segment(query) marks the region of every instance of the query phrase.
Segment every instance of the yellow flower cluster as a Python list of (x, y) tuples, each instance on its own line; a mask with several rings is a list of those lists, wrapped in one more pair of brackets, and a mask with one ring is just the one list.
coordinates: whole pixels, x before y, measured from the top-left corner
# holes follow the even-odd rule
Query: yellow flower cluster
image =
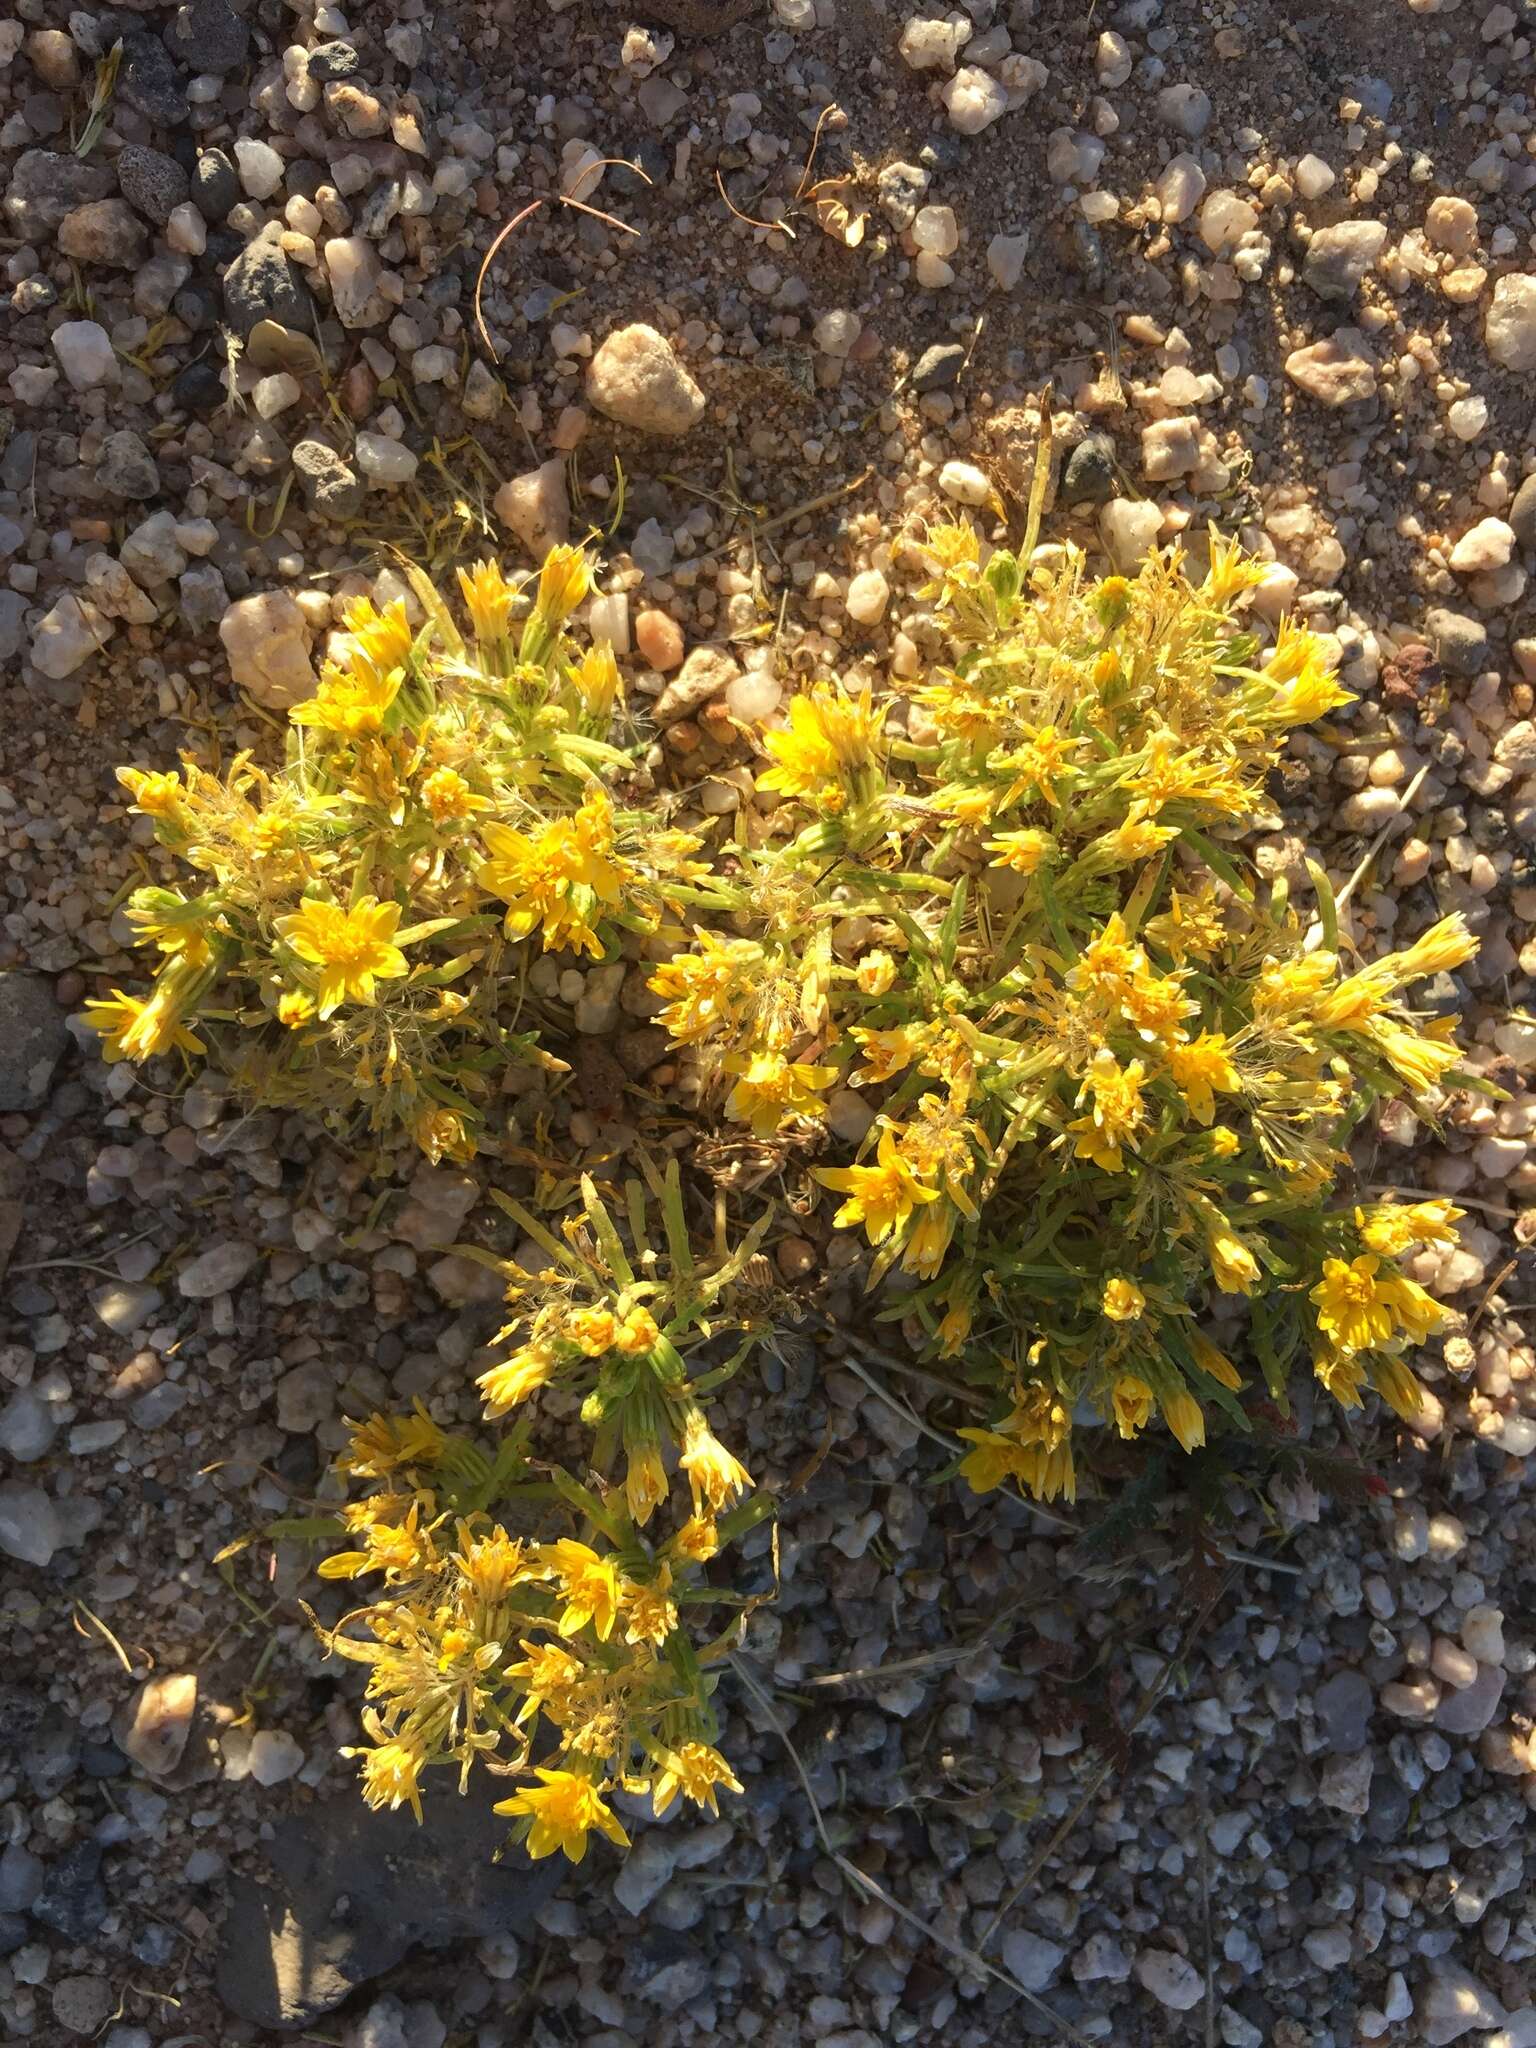
[(176, 1052), (216, 1057), (253, 1098), (410, 1133), (432, 1159), (470, 1157), (494, 1101), (506, 1052), (533, 1049), (509, 1030), (529, 948), (610, 958), (626, 935), (656, 931), (698, 872), (692, 839), (618, 807), (612, 786), (630, 759), (609, 737), (622, 690), (611, 647), (577, 645), (567, 623), (592, 586), (589, 560), (579, 548), (552, 551), (536, 582), (510, 581), (488, 560), (459, 575), (470, 638), (424, 577), (411, 571), (416, 624), (405, 598), (352, 604), (313, 697), (292, 709), (286, 761), (271, 774), (243, 755), (220, 777), (185, 759), (181, 773), (122, 769), (120, 780), (168, 853), (197, 878), (197, 889), (142, 888), (128, 906), (139, 939), (161, 959), (152, 992), (93, 1000), (86, 1013), (111, 1061)]
[[(208, 1053), (264, 1099), (364, 1111), (378, 1128), (405, 1128), (432, 1158), (470, 1154), (513, 1059), (561, 1062), (509, 1028), (535, 959), (640, 962), (680, 1088), (645, 1096), (634, 1180), (605, 1184), (532, 1153), (524, 1200), (492, 1191), (520, 1233), (505, 1326), (477, 1375), (487, 1423), (510, 1422), (494, 1454), (445, 1437), (424, 1413), (361, 1424), (343, 1464), (367, 1488), (326, 1571), (374, 1588), (332, 1644), (369, 1667), (365, 1796), (417, 1810), (423, 1769), (487, 1757), (521, 1781), (504, 1806), (536, 1856), (626, 1837), (608, 1802), (617, 1787), (708, 1806), (737, 1783), (717, 1749), (708, 1675), (727, 1638), (697, 1644), (681, 1619), (713, 1598), (699, 1570), (772, 1509), (709, 1421), (708, 1400), (768, 1332), (782, 1290), (770, 1251), (780, 1228), (854, 1231), (865, 1282), (914, 1348), (988, 1398), (957, 1466), (971, 1485), (1075, 1498), (1087, 1415), (1126, 1442), (1159, 1430), (1186, 1452), (1250, 1425), (1251, 1390), (1284, 1407), (1298, 1365), (1347, 1406), (1371, 1388), (1407, 1418), (1422, 1400), (1409, 1360), (1444, 1314), (1401, 1261), (1454, 1238), (1453, 1206), (1348, 1201), (1348, 1136), (1370, 1104), (1399, 1097), (1430, 1117), (1458, 1062), (1450, 1025), (1414, 1012), (1415, 984), (1467, 962), (1476, 945), (1457, 915), (1376, 961), (1354, 958), (1321, 868), (1306, 915), (1240, 851), (1291, 732), (1349, 702), (1316, 636), (1286, 621), (1266, 650), (1242, 616), (1260, 566), (1213, 535), (1200, 569), (1171, 552), (1097, 583), (1071, 548), (1032, 566), (951, 523), (922, 540), (951, 655), (894, 696), (816, 683), (759, 740), (758, 807), (688, 835), (636, 803), (633, 755), (614, 744), (624, 693), (611, 649), (576, 646), (567, 628), (592, 579), (581, 551), (557, 548), (526, 586), (482, 562), (459, 578), (470, 638), (419, 577), (420, 625), (404, 604), (356, 607), (275, 774), (242, 757), (224, 774), (122, 772), (136, 807), (198, 887), (139, 891), (130, 915), (160, 969), (146, 997), (116, 991), (90, 1008), (109, 1059)], [(529, 1457), (546, 1389), (591, 1432), (582, 1477)], [(750, 1167), (731, 1180), (697, 1172), (694, 1123)], [(507, 1533), (537, 1507), (538, 1540)]]
[[(794, 699), (784, 729), (766, 735), (759, 787), (777, 799), (770, 840), (753, 858), (776, 874), (776, 896), (749, 878), (726, 931), (703, 924), (650, 975), (662, 1025), (717, 1083), (721, 1112), (767, 1143), (804, 1145), (840, 1089), (861, 1091), (876, 1112), (856, 1157), (816, 1164), (809, 1177), (838, 1196), (833, 1225), (864, 1233), (875, 1280), (898, 1262), (917, 1284), (895, 1305), (912, 1337), (997, 1387), (999, 1408), (961, 1468), (978, 1487), (1016, 1480), (1044, 1496), (1073, 1493), (1072, 1415), (1083, 1400), (1130, 1438), (1159, 1416), (1185, 1450), (1204, 1443), (1210, 1409), (1243, 1427), (1242, 1378), (1201, 1327), (1222, 1296), (1264, 1305), (1250, 1349), (1274, 1396), (1283, 1400), (1288, 1358), (1306, 1346), (1320, 1381), (1348, 1402), (1367, 1381), (1408, 1414), (1418, 1398), (1400, 1353), (1438, 1326), (1439, 1307), (1390, 1261), (1424, 1240), (1425, 1225), (1327, 1208), (1361, 1098), (1402, 1094), (1425, 1107), (1457, 1063), (1449, 1031), (1408, 1008), (1414, 982), (1467, 961), (1475, 946), (1459, 917), (1445, 918), (1413, 946), (1352, 970), (1343, 960), (1323, 879), (1312, 928), (1236, 856), (1235, 834), (1264, 809), (1264, 783), (1292, 729), (1348, 702), (1315, 636), (1287, 620), (1264, 655), (1237, 615), (1260, 566), (1213, 536), (1202, 578), (1171, 553), (1093, 585), (1074, 551), (1035, 573), (952, 524), (927, 535), (932, 598), (954, 634), (954, 659), (913, 685), (899, 715), (827, 683)], [(779, 914), (793, 875), (802, 884), (792, 919)]]

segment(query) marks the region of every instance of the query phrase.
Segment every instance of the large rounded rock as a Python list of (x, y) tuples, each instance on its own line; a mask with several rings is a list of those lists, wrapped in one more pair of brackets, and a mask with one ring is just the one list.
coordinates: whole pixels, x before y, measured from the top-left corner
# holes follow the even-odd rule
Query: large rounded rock
[(188, 200), (191, 182), (187, 173), (173, 157), (139, 144), (129, 144), (121, 150), (114, 164), (122, 197), (155, 226), (165, 226), (174, 208)]
[(587, 371), (587, 394), (593, 405), (607, 416), (642, 433), (674, 438), (688, 432), (704, 416), (706, 401), (703, 392), (676, 357), (668, 341), (652, 327), (637, 322), (610, 335), (597, 350)]
[(304, 614), (294, 598), (286, 592), (269, 591), (241, 599), (231, 606), (218, 627), (235, 684), (247, 690), (257, 702), (270, 709), (285, 710), (313, 695), (319, 683), (310, 658), (311, 636)]
[(1498, 364), (1511, 371), (1522, 372), (1536, 369), (1536, 275), (1510, 274), (1497, 280), (1485, 322), (1485, 340), (1489, 353)]
[(77, 208), (66, 215), (58, 228), (58, 246), (63, 253), (82, 263), (124, 269), (138, 268), (148, 251), (144, 225), (123, 198), (104, 198)]
[(0, 973), (0, 1112), (33, 1112), (46, 1102), (53, 1072), (68, 1043), (68, 1030), (49, 984), (43, 977), (19, 972)]
[(3, 208), (10, 230), (26, 242), (41, 243), (55, 234), (66, 215), (80, 207), (106, 197), (112, 189), (112, 174), (107, 165), (41, 149), (26, 150), (15, 161), (4, 193)]
[(313, 324), (313, 300), (301, 275), (281, 247), (282, 222), (272, 220), (252, 240), (226, 270), (222, 285), (227, 324), (243, 340), (261, 320), (272, 320), (282, 327), (309, 333)]

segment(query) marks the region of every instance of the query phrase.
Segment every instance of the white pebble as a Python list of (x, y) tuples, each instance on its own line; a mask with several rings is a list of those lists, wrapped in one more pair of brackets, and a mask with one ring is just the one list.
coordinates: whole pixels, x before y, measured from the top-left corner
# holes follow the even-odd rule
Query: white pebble
[(1008, 96), (999, 82), (986, 72), (975, 66), (963, 66), (940, 92), (953, 129), (964, 135), (978, 135), (997, 120), (1008, 108)]
[(1461, 1640), (1465, 1650), (1480, 1663), (1498, 1666), (1504, 1663), (1505, 1645), (1503, 1630), (1504, 1616), (1502, 1610), (1490, 1605), (1478, 1605), (1468, 1611), (1461, 1626)]
[(275, 193), (283, 181), (286, 166), (283, 157), (270, 145), (255, 137), (240, 137), (232, 144), (243, 190), (253, 200), (264, 201)]
[(858, 315), (850, 311), (838, 309), (824, 314), (815, 323), (813, 334), (817, 346), (823, 353), (836, 358), (846, 358), (857, 342), (862, 329), (862, 321)]
[(1166, 224), (1175, 225), (1188, 219), (1206, 191), (1207, 183), (1205, 173), (1194, 157), (1186, 153), (1180, 153), (1171, 159), (1157, 181), (1156, 192), (1162, 219)]
[(994, 281), (1005, 291), (1013, 291), (1020, 281), (1029, 247), (1029, 238), (1027, 230), (1013, 235), (998, 233), (990, 239), (986, 253), (987, 268)]
[(782, 686), (770, 670), (750, 670), (732, 680), (726, 687), (724, 701), (731, 716), (743, 725), (757, 725), (769, 718), (778, 709), (782, 696)]
[(919, 250), (944, 258), (953, 254), (959, 247), (959, 230), (953, 210), (949, 206), (936, 204), (922, 207), (915, 216), (911, 231), (914, 242)]
[(81, 390), (115, 380), (117, 376), (117, 360), (107, 331), (94, 321), (65, 321), (52, 333), (52, 344), (66, 378), (74, 389)]
[(1479, 396), (1457, 400), (1448, 409), (1447, 422), (1453, 434), (1462, 442), (1474, 442), (1485, 429), (1489, 415), (1488, 401)]
[(259, 417), (263, 419), (274, 418), (297, 402), (302, 395), (302, 388), (297, 380), (288, 372), (278, 372), (260, 378), (252, 389), (251, 401)]
[(206, 246), (207, 226), (202, 215), (189, 200), (174, 207), (169, 215), (166, 228), (166, 240), (169, 247), (176, 252), (194, 256), (203, 253)]
[(984, 505), (992, 495), (992, 487), (985, 473), (973, 464), (953, 459), (944, 464), (938, 479), (940, 490), (953, 501), (970, 506)]
[(357, 466), (365, 475), (379, 483), (397, 483), (409, 480), (416, 474), (419, 459), (402, 443), (389, 436), (365, 431), (357, 433), (354, 450)]
[(849, 616), (860, 624), (874, 624), (883, 617), (889, 601), (890, 591), (887, 579), (879, 569), (870, 569), (857, 574), (850, 580), (845, 599), (845, 606)]
[(1325, 194), (1336, 183), (1336, 174), (1324, 160), (1315, 154), (1307, 153), (1295, 165), (1295, 181), (1297, 190), (1302, 199), (1309, 202)]

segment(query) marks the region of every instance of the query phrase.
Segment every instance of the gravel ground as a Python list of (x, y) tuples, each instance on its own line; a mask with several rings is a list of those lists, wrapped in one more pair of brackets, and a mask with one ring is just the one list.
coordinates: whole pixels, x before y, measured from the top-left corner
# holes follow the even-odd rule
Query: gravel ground
[[(1525, 592), (1536, 554), (1536, 114), (1528, 100), (1536, 6), (1361, 1), (1353, 8), (987, 0), (909, 23), (906, 0), (660, 0), (633, 13), (612, 4), (83, 6), (22, 0), (0, 25), (1, 244), (12, 311), (0, 330), (0, 654), (5, 682), (0, 1018), (0, 1270), (9, 1260), (0, 1475), (0, 2023), (6, 2043), (219, 2044), (295, 2037), (372, 2048), (691, 2041), (1155, 2044), (1536, 2043), (1536, 1641), (1531, 1632), (1536, 1053), (1536, 625)], [(672, 691), (656, 765), (723, 814), (748, 786), (735, 726), (769, 719), (799, 675), (913, 675), (939, 646), (899, 536), (945, 500), (1020, 517), (1047, 379), (1059, 461), (1047, 532), (1120, 562), (1215, 518), (1275, 560), (1256, 605), (1331, 632), (1358, 705), (1294, 750), (1261, 861), (1289, 872), (1310, 840), (1340, 885), (1375, 848), (1347, 912), (1363, 951), (1463, 908), (1484, 950), (1440, 995), (1507, 1100), (1453, 1097), (1438, 1131), (1399, 1116), (1361, 1140), (1363, 1182), (1451, 1193), (1469, 1211), (1460, 1246), (1419, 1269), (1465, 1320), (1419, 1367), (1435, 1395), (1421, 1433), (1301, 1411), (1297, 1456), (1192, 1559), (1177, 1505), (1115, 1549), (1024, 1505), (931, 1485), (951, 1407), (854, 1336), (860, 1306), (819, 1242), (820, 1312), (726, 1408), (753, 1472), (782, 1483), (822, 1456), (782, 1516), (779, 1601), (752, 1619), (724, 1742), (748, 1789), (718, 1823), (643, 1825), (627, 1862), (595, 1857), (552, 1896), (524, 1872), (489, 1873), (472, 1816), (380, 1840), (346, 1788), (356, 1688), (320, 1657), (297, 1600), (325, 1601), (301, 1544), (260, 1533), (313, 1497), (345, 1413), (417, 1395), (467, 1416), (468, 1364), (497, 1319), (484, 1273), (445, 1248), (494, 1231), (477, 1176), (364, 1162), (297, 1120), (241, 1113), (217, 1082), (103, 1067), (71, 1018), (125, 975), (126, 824), (111, 768), (270, 744), (349, 594), (389, 578), (387, 543), (434, 563), (610, 524), (603, 614), (642, 700)], [(623, 990), (564, 976), (581, 1028), (627, 1057)], [(477, 330), (476, 276), (500, 226), (543, 197), (488, 271)], [(114, 93), (86, 135), (97, 64), (120, 41)], [(568, 1148), (598, 1141), (592, 1110), (563, 1106)]]

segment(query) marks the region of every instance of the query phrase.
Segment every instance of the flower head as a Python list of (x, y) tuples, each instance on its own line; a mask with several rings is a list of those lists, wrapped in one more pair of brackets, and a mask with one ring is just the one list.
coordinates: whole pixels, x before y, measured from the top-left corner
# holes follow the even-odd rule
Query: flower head
[(136, 1062), (173, 1049), (198, 1054), (206, 1053), (206, 1045), (185, 1025), (167, 990), (157, 987), (148, 999), (134, 998), (115, 988), (110, 999), (89, 999), (85, 1006), (85, 1021), (103, 1039), (102, 1054), (109, 1064), (126, 1058)]
[(393, 941), (401, 915), (399, 904), (366, 896), (349, 908), (314, 898), (306, 900), (298, 912), (277, 920), (277, 929), (297, 959), (318, 970), (317, 1007), (321, 1019), (330, 1016), (344, 1001), (372, 1004), (377, 980), (401, 978), (409, 971), (405, 955)]
[(748, 1125), (756, 1138), (772, 1139), (791, 1117), (823, 1118), (827, 1109), (818, 1091), (826, 1089), (837, 1077), (836, 1067), (790, 1061), (774, 1050), (762, 1050), (748, 1054), (732, 1055), (723, 1062), (725, 1072), (738, 1078), (727, 1099), (727, 1116)]
[(1123, 1322), (1139, 1319), (1146, 1305), (1146, 1296), (1136, 1283), (1122, 1276), (1115, 1276), (1106, 1281), (1103, 1289), (1101, 1305), (1103, 1315), (1112, 1321)]
[(564, 1539), (539, 1547), (538, 1562), (560, 1580), (566, 1604), (557, 1625), (559, 1635), (569, 1638), (589, 1623), (599, 1640), (607, 1641), (620, 1608), (621, 1592), (617, 1567), (612, 1557), (602, 1557), (575, 1539)]
[(1113, 1416), (1120, 1436), (1128, 1440), (1135, 1438), (1148, 1421), (1154, 1402), (1153, 1390), (1139, 1377), (1133, 1374), (1123, 1374), (1115, 1380), (1111, 1394)]
[(591, 562), (581, 548), (562, 544), (551, 549), (542, 565), (537, 588), (536, 609), (552, 625), (559, 625), (583, 602), (592, 589)]
[(350, 739), (380, 731), (403, 677), (400, 670), (381, 671), (364, 662), (352, 669), (327, 664), (315, 695), (293, 706), (289, 714), (292, 723), (322, 729)]
[(718, 1815), (717, 1796), (720, 1787), (740, 1794), (742, 1785), (718, 1751), (700, 1741), (686, 1741), (664, 1755), (662, 1772), (652, 1783), (653, 1808), (658, 1817), (665, 1813), (680, 1792), (692, 1802)]
[(476, 640), (493, 643), (508, 636), (512, 610), (518, 595), (516, 588), (508, 583), (499, 565), (483, 557), (467, 569), (459, 568), (457, 578)]
[(678, 1462), (689, 1479), (696, 1514), (706, 1511), (713, 1516), (730, 1507), (753, 1482), (747, 1470), (714, 1436), (700, 1411), (694, 1410), (687, 1419), (684, 1430), (684, 1446)]
[(837, 1212), (834, 1221), (840, 1228), (864, 1223), (870, 1244), (879, 1244), (907, 1222), (917, 1207), (938, 1200), (938, 1191), (923, 1184), (901, 1154), (897, 1132), (887, 1124), (878, 1141), (875, 1164), (838, 1169), (814, 1169), (815, 1178), (829, 1188), (848, 1197)]
[(1164, 1421), (1187, 1454), (1204, 1445), (1206, 1440), (1204, 1415), (1199, 1404), (1187, 1390), (1181, 1386), (1158, 1397)]
[(1187, 1043), (1167, 1046), (1164, 1054), (1169, 1071), (1191, 1114), (1200, 1125), (1210, 1126), (1215, 1110), (1215, 1094), (1237, 1092), (1242, 1085), (1230, 1055), (1225, 1034), (1203, 1030), (1196, 1039)]
[(1109, 1173), (1124, 1171), (1123, 1149), (1147, 1120), (1141, 1089), (1147, 1071), (1142, 1061), (1136, 1059), (1123, 1068), (1112, 1052), (1102, 1047), (1090, 1063), (1077, 1099), (1080, 1107), (1085, 1101), (1092, 1103), (1088, 1113), (1067, 1124), (1064, 1131), (1075, 1139), (1075, 1156), (1089, 1161)]
[(860, 774), (876, 766), (883, 757), (883, 710), (875, 710), (868, 688), (855, 699), (833, 684), (820, 684), (790, 700), (787, 728), (764, 733), (762, 744), (774, 765), (758, 778), (758, 788), (807, 799), (834, 813), (844, 808)]
[(630, 1841), (620, 1822), (604, 1802), (598, 1784), (585, 1775), (568, 1770), (535, 1767), (539, 1786), (525, 1788), (493, 1808), (497, 1814), (527, 1821), (526, 1852), (535, 1861), (560, 1849), (572, 1863), (580, 1863), (586, 1852), (589, 1835), (594, 1829), (620, 1847), (627, 1847)]

